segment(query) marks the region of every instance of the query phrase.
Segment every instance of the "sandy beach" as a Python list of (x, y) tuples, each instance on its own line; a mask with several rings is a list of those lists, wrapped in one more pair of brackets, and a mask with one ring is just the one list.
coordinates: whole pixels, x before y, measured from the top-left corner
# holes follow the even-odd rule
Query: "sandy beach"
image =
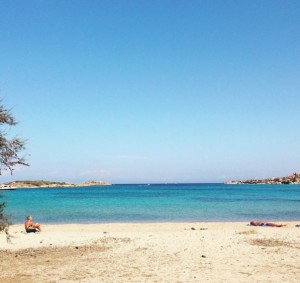
[(296, 226), (297, 222), (286, 222), (287, 227), (278, 228), (264, 227), (253, 227), (245, 223), (203, 223), (154, 223), (132, 224), (91, 224), (43, 225), (42, 233), (25, 233), (22, 225), (14, 225), (9, 229), (12, 236), (11, 243), (6, 242), (4, 234), (0, 234), (0, 259), (1, 265), (0, 282), (177, 282), (299, 282), (300, 276), (300, 228)]

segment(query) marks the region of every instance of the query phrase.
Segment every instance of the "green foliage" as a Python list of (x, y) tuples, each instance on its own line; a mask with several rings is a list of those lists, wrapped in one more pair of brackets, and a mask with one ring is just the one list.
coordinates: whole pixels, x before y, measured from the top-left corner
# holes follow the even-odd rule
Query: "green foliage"
[(20, 165), (24, 165), (29, 166), (25, 161), (24, 157), (19, 157), (19, 153), (25, 149), (25, 141), (20, 139), (16, 137), (11, 138), (8, 136), (8, 132), (7, 128), (11, 127), (16, 125), (17, 123), (15, 119), (12, 115), (9, 110), (5, 109), (3, 105), (0, 105), (0, 128), (1, 126), (0, 133), (0, 175), (2, 171), (9, 170), (12, 175), (15, 166)]
[[(4, 209), (6, 205), (6, 202), (2, 202), (1, 204), (0, 202), (0, 232), (5, 232), (7, 235), (9, 226), (8, 216), (5, 214), (4, 213)], [(1, 194), (0, 197), (2, 197)]]
[[(0, 105), (0, 176), (3, 171), (9, 170), (12, 175), (14, 168), (18, 165), (24, 165), (28, 166), (29, 165), (25, 162), (25, 158), (19, 156), (20, 152), (25, 149), (25, 141), (20, 139), (16, 137), (10, 137), (8, 135), (10, 127), (15, 126), (17, 123), (14, 117), (11, 113), (10, 110), (6, 109), (3, 105)], [(5, 232), (8, 239), (9, 237), (8, 231), (9, 225), (8, 217), (4, 212), (5, 207), (7, 202), (2, 202), (0, 205), (0, 232)], [(0, 198), (2, 197), (0, 194)]]

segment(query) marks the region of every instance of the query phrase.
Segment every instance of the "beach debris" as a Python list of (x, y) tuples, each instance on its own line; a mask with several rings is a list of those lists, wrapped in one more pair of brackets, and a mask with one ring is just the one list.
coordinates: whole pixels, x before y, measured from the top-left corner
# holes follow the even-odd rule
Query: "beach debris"
[(259, 233), (255, 230), (253, 229), (245, 231), (237, 232), (237, 234), (242, 235), (251, 235)]
[(248, 242), (252, 245), (260, 246), (262, 250), (263, 249), (270, 247), (287, 247), (291, 248), (300, 249), (300, 246), (298, 242), (284, 240), (278, 239), (268, 239), (264, 238), (262, 239), (252, 239), (252, 240)]
[(201, 255), (202, 258), (206, 258), (206, 256), (205, 255)]
[[(186, 228), (183, 230), (198, 230), (196, 228), (192, 227), (190, 228)], [(209, 228), (199, 228), (199, 230), (206, 230)]]

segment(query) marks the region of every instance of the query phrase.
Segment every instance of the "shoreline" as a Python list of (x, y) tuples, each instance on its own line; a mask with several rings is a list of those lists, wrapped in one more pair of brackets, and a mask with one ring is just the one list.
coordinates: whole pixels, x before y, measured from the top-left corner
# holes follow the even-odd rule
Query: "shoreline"
[[(233, 219), (225, 220), (177, 220), (171, 221), (173, 220), (169, 220), (153, 221), (155, 220), (143, 221), (138, 220), (136, 221), (116, 221), (94, 222), (44, 222), (34, 219), (33, 223), (34, 222), (38, 222), (42, 225), (51, 226), (76, 225), (132, 225), (136, 225), (158, 224), (156, 225), (165, 224), (181, 224), (202, 223), (223, 224), (230, 223), (241, 223), (250, 224), (250, 221), (255, 220), (259, 221), (263, 221), (263, 220), (259, 219), (239, 220), (231, 220)], [(264, 220), (266, 222), (270, 222), (291, 223), (300, 223), (300, 219), (271, 219)], [(24, 225), (25, 220), (25, 216), (23, 222), (12, 222), (10, 226), (11, 227), (15, 226)]]
[[(300, 221), (283, 221), (288, 227), (262, 227), (250, 226), (248, 222), (221, 222), (137, 223), (74, 224), (42, 225), (42, 233), (25, 233), (23, 224), (12, 225), (10, 229), (12, 243), (8, 244), (4, 239), (4, 233), (0, 234), (0, 263), (3, 271), (0, 275), (0, 282), (100, 282), (175, 282), (298, 282), (300, 271), (299, 265), (300, 257), (299, 253), (300, 245), (299, 240), (300, 228), (296, 227)], [(31, 273), (33, 264), (36, 272)]]

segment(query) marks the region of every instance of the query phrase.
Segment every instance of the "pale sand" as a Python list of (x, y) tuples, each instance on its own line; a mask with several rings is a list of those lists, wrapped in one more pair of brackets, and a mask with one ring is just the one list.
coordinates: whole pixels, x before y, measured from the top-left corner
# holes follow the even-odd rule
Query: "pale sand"
[(286, 227), (281, 228), (261, 227), (252, 227), (244, 223), (203, 223), (118, 224), (58, 225), (44, 225), (41, 233), (24, 233), (23, 225), (13, 225), (10, 230), (13, 237), (11, 244), (6, 243), (4, 235), (0, 233), (0, 282), (168, 282), (172, 283), (189, 282), (300, 282), (300, 228), (294, 226), (300, 223), (288, 222)]

